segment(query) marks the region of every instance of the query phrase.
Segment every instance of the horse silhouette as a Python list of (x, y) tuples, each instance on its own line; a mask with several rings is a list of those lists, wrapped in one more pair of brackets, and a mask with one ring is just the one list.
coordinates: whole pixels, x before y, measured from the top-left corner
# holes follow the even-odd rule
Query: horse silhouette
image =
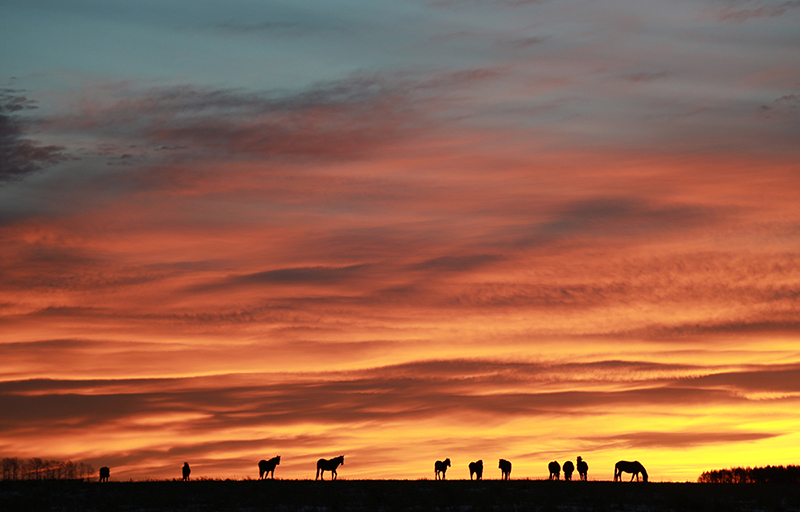
[(473, 462), (469, 463), (470, 477), (471, 481), (474, 473), (477, 480), (481, 480), (483, 472), (483, 464), (482, 460), (478, 460), (477, 462)]
[(499, 459), (499, 469), (501, 469), (501, 480), (510, 480), (510, 474), (512, 467), (512, 465), (510, 461), (503, 459)]
[(446, 479), (446, 473), (447, 467), (451, 467), (451, 463), (449, 457), (443, 461), (435, 461), (435, 479), (438, 480), (442, 479)]
[(109, 477), (110, 477), (110, 470), (109, 468), (104, 466), (100, 468), (99, 473), (99, 482), (107, 482)]
[(332, 473), (331, 480), (337, 479), (337, 467), (344, 464), (344, 456), (342, 455), (329, 460), (323, 459), (319, 459), (317, 462), (317, 469), (316, 476), (315, 480), (320, 478), (324, 481), (324, 472), (329, 471)]
[(188, 462), (185, 462), (183, 467), (182, 470), (183, 480), (187, 482), (190, 478), (191, 469), (190, 468)]
[(588, 473), (588, 465), (579, 455), (577, 458), (577, 468), (581, 481), (587, 481)]
[(554, 480), (552, 479), (559, 480), (560, 478), (560, 474), (561, 466), (557, 461), (553, 461), (548, 464), (549, 474), (549, 480)]
[(632, 482), (635, 477), (638, 482), (639, 480), (639, 475), (641, 472), (644, 483), (648, 481), (648, 475), (643, 465), (638, 461), (620, 461), (615, 464), (614, 481), (622, 481), (622, 472), (633, 474), (630, 481)]
[(563, 464), (562, 468), (564, 473), (564, 477), (565, 481), (571, 481), (571, 478), (574, 471), (574, 464), (569, 460)]
[(269, 460), (263, 460), (259, 461), (258, 465), (259, 471), (259, 479), (266, 479), (267, 474), (271, 473), (273, 480), (275, 467), (280, 464), (280, 456), (277, 456)]

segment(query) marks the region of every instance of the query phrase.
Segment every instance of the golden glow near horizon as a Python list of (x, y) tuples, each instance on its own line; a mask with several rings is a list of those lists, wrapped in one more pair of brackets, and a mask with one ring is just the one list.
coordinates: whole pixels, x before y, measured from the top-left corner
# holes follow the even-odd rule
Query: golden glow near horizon
[[(449, 478), (469, 478), (467, 463), (483, 459), (486, 478), (499, 478), (498, 458), (513, 462), (512, 478), (547, 478), (547, 462), (586, 459), (591, 479), (611, 480), (616, 460), (640, 460), (654, 481), (694, 481), (703, 470), (800, 462), (800, 113), (800, 53), (795, 51), (798, 9), (787, 4), (769, 9), (757, 3), (694, 6), (653, 1), (572, 6), (567, 2), (374, 2), (340, 13), (336, 27), (316, 3), (297, 0), (297, 12), (233, 1), (203, 10), (176, 2), (162, 12), (110, 1), (102, 17), (129, 27), (130, 41), (106, 38), (95, 13), (80, 4), (40, 17), (49, 7), (0, 6), (3, 47), (0, 96), (0, 404), (0, 456), (69, 459), (111, 467), (112, 479), (176, 478), (186, 460), (197, 477), (256, 478), (258, 460), (282, 455), (276, 478), (314, 478), (315, 460), (345, 454), (341, 478), (433, 478), (433, 461), (450, 457)], [(98, 49), (90, 64), (84, 54), (84, 43)], [(145, 25), (140, 10), (163, 22)], [(220, 26), (219, 8), (233, 18)], [(169, 65), (158, 60), (171, 47)]]

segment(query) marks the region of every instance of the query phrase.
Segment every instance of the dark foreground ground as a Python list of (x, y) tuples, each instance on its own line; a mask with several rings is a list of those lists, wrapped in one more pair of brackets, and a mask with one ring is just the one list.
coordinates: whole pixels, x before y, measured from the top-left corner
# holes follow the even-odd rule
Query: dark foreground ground
[(114, 482), (107, 483), (53, 482), (0, 482), (0, 512), (133, 511), (231, 511), (242, 512), (266, 510), (279, 512), (424, 511), (456, 512), (503, 511), (636, 511), (800, 511), (800, 485), (740, 484), (704, 484), (518, 481), (400, 481), (384, 480), (324, 482), (278, 480), (270, 481)]

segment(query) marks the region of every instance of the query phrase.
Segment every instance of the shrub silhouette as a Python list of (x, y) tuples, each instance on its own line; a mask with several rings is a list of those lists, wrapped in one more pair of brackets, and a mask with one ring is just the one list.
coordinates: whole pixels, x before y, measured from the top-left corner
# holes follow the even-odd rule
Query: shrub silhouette
[(793, 465), (785, 466), (748, 467), (744, 468), (740, 467), (703, 472), (698, 479), (698, 483), (772, 483), (791, 484), (800, 483), (800, 466)]
[(49, 460), (37, 457), (26, 459), (15, 457), (4, 457), (1, 462), (2, 479), (8, 481), (31, 480), (74, 480), (79, 479), (83, 480), (94, 476), (95, 470), (90, 464), (82, 462), (76, 463), (72, 461)]

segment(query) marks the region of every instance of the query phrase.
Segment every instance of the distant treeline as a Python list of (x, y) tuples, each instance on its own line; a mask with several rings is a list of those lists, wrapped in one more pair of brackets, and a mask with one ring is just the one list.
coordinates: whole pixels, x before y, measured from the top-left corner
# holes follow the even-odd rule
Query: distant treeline
[(15, 457), (7, 457), (2, 459), (2, 480), (66, 480), (85, 479), (95, 476), (95, 469), (89, 464), (82, 462), (51, 460), (36, 457), (28, 459), (23, 459)]
[(701, 483), (800, 483), (800, 466), (791, 465), (789, 466), (772, 466), (749, 468), (741, 468), (741, 467), (703, 472), (697, 481)]

